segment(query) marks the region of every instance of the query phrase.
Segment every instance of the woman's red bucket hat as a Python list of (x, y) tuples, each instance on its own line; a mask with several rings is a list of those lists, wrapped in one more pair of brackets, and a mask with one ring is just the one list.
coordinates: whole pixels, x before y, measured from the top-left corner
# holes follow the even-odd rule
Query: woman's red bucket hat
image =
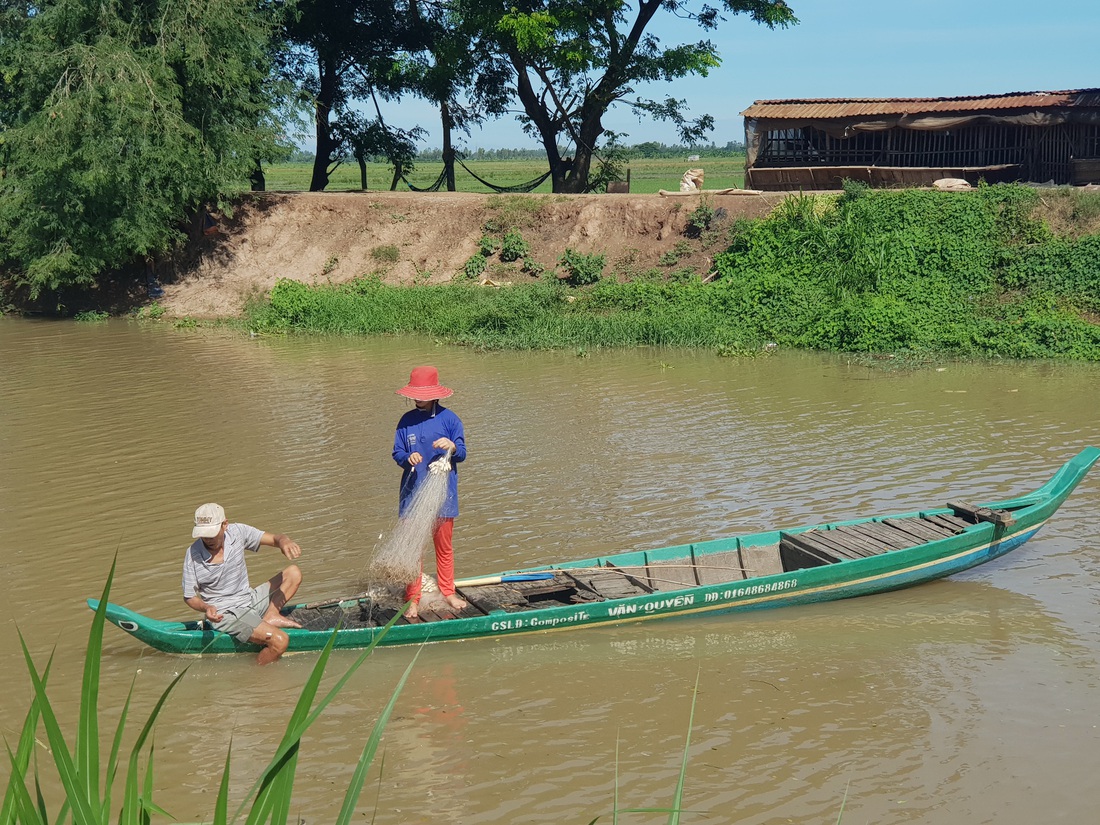
[(414, 368), (411, 372), (409, 383), (405, 386), (395, 391), (398, 394), (412, 399), (421, 401), (436, 400), (448, 397), (453, 394), (453, 390), (440, 384), (438, 378), (438, 370), (431, 366), (422, 366)]

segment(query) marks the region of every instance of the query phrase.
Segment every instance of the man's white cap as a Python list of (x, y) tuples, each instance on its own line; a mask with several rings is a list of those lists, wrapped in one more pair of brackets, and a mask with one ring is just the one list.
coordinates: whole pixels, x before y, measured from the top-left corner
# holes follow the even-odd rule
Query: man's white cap
[(192, 534), (194, 538), (211, 538), (217, 536), (220, 531), (222, 523), (225, 519), (224, 509), (216, 503), (208, 503), (200, 506), (195, 512), (195, 526)]

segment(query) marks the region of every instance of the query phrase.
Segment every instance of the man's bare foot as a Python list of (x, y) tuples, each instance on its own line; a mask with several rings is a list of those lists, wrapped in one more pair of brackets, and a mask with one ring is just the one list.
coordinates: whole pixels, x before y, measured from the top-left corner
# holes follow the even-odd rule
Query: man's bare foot
[(462, 610), (468, 606), (468, 602), (455, 594), (445, 596), (445, 600), (452, 609), (457, 610)]
[(270, 618), (265, 618), (265, 622), (275, 627), (288, 628), (302, 628), (301, 624), (280, 614)]
[(409, 606), (404, 613), (404, 617), (407, 619), (414, 619), (418, 618), (418, 602), (413, 601)]

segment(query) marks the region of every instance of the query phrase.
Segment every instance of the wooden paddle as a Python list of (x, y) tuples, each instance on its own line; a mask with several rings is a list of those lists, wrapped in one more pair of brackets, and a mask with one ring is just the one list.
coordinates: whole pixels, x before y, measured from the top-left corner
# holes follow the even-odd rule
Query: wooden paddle
[(511, 582), (547, 580), (554, 578), (554, 571), (513, 574), (456, 580), (455, 587), (469, 587), (480, 586)]

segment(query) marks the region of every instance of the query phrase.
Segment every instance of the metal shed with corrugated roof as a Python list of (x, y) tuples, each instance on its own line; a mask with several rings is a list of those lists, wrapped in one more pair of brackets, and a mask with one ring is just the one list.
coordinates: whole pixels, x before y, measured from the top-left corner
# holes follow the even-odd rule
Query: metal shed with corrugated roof
[(953, 177), (976, 182), (1022, 181), (1079, 184), (1100, 182), (1100, 88), (1068, 91), (1026, 92), (970, 97), (920, 98), (771, 100), (755, 102), (744, 111), (747, 153), (745, 188), (772, 190), (840, 188), (844, 179), (861, 180), (874, 186), (930, 185), (936, 178)]

